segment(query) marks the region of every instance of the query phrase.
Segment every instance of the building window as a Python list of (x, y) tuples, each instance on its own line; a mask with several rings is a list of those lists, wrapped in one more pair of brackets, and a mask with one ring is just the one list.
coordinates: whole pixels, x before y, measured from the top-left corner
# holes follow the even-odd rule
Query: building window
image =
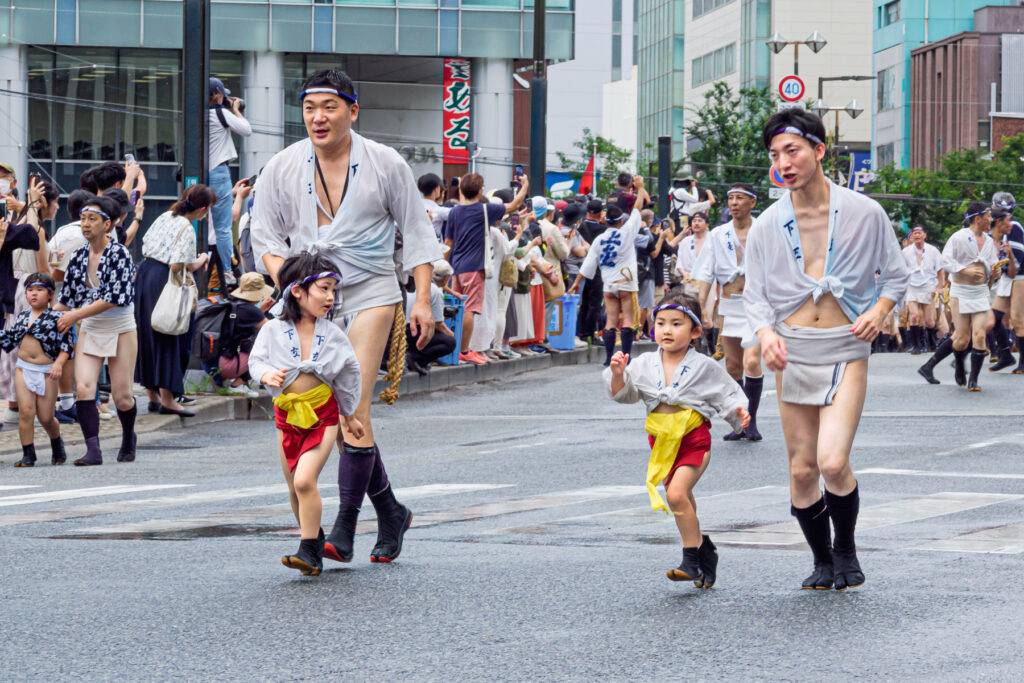
[(693, 0), (693, 18), (699, 17), (732, 2), (734, 0)]
[(692, 60), (692, 86), (695, 87), (721, 78), (735, 72), (735, 43), (734, 43)]
[(900, 0), (895, 0), (884, 5), (883, 10), (883, 25), (887, 26), (899, 21), (900, 19)]
[(887, 143), (876, 147), (875, 157), (873, 167), (876, 170), (883, 168), (894, 163), (894, 143)]
[(896, 75), (894, 66), (879, 72), (877, 78), (877, 111), (883, 111), (894, 109), (896, 105), (896, 97), (895, 93), (896, 85)]

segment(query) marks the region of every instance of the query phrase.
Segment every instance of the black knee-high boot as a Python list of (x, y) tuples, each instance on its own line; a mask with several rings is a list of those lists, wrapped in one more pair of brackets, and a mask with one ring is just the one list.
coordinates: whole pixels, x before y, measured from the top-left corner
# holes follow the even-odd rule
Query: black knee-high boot
[(998, 346), (995, 335), (993, 331), (986, 332), (986, 347), (989, 352), (993, 363), (997, 357), (997, 352)]
[(931, 384), (940, 384), (940, 381), (934, 377), (933, 371), (937, 364), (954, 352), (954, 350), (951, 337), (947, 335), (937, 346), (936, 350), (932, 357), (922, 366), (918, 369), (918, 373), (923, 377)]
[(137, 439), (134, 429), (137, 413), (137, 404), (134, 402), (130, 409), (124, 411), (117, 409), (117, 415), (122, 427), (122, 442), (117, 457), (117, 462), (134, 462), (136, 455), (136, 443)]
[(370, 495), (370, 499), (376, 511), (378, 519), (378, 538), (375, 546), (371, 551), (371, 562), (389, 563), (398, 558), (401, 551), (405, 534), (411, 526), (413, 515), (410, 509), (397, 501), (389, 484), (385, 489), (376, 494)]
[(609, 367), (611, 359), (615, 351), (616, 331), (613, 327), (612, 329), (605, 329), (602, 333), (603, 340), (606, 352), (606, 359), (603, 365)]
[[(954, 377), (955, 381), (958, 386), (965, 386), (967, 383), (967, 379), (965, 363), (969, 348), (959, 350), (953, 349), (954, 361)], [(981, 353), (985, 353), (983, 349)]]
[(925, 347), (923, 339), (923, 328), (919, 325), (913, 325), (909, 327), (910, 347), (909, 349), (912, 354), (918, 354), (923, 352)]
[(968, 383), (968, 389), (973, 392), (981, 390), (978, 384), (979, 375), (984, 363), (986, 355), (986, 351), (982, 350), (974, 350), (971, 354), (971, 365)]
[(856, 485), (852, 492), (844, 496), (839, 496), (830, 492), (826, 489), (824, 497), (833, 526), (835, 534), (832, 552), (834, 564), (834, 576), (835, 588), (840, 591), (850, 587), (861, 585), (865, 579), (856, 556), (855, 535), (856, 522), (859, 511), (859, 491)]
[(744, 431), (746, 439), (753, 441), (759, 441), (763, 438), (757, 428), (756, 419), (762, 392), (764, 379), (763, 375), (756, 377), (745, 376), (743, 388), (748, 400), (748, 411), (750, 415), (750, 422), (748, 426)]
[(995, 321), (995, 325), (993, 332), (997, 346), (997, 352), (998, 360), (989, 369), (990, 372), (995, 372), (1013, 366), (1016, 361), (1011, 351), (1011, 346), (1007, 329), (1004, 327), (1003, 322), (1005, 314), (1001, 311), (994, 311)]
[(814, 572), (802, 582), (802, 588), (809, 589), (827, 590), (833, 586), (834, 578), (832, 548), (829, 518), (829, 513), (823, 497), (809, 507), (803, 508), (791, 507), (791, 513), (797, 520), (814, 557)]
[(77, 401), (75, 405), (79, 422), (86, 444), (87, 450), (85, 455), (74, 462), (76, 466), (102, 465), (102, 453), (100, 447), (98, 435), (99, 427), (99, 413), (95, 399)]
[(620, 331), (621, 336), (622, 348), (623, 353), (629, 356), (631, 353), (631, 349), (635, 334), (635, 330), (631, 327), (625, 327)]

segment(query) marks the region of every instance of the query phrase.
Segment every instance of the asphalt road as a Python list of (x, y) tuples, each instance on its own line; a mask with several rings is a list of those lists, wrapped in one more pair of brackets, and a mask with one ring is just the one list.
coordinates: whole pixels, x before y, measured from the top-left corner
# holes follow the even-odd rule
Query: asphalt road
[[(320, 578), (302, 577), (279, 561), (297, 548), (297, 530), (288, 510), (270, 422), (235, 422), (143, 435), (135, 464), (110, 463), (98, 468), (11, 468), (15, 455), (0, 458), (1, 605), (0, 674), (3, 680), (301, 680), (330, 677), (342, 680), (840, 680), (852, 678), (918, 680), (1021, 680), (1024, 544), (1024, 376), (984, 376), (981, 394), (952, 387), (950, 368), (940, 368), (941, 387), (926, 386), (912, 371), (922, 359), (892, 355), (873, 358), (867, 406), (852, 456), (862, 491), (860, 558), (868, 580), (862, 587), (843, 593), (798, 590), (812, 563), (789, 516), (786, 461), (773, 393), (766, 396), (760, 420), (764, 443), (723, 443), (724, 422), (715, 422), (711, 465), (696, 491), (702, 524), (720, 546), (719, 581), (711, 591), (668, 581), (663, 572), (679, 563), (681, 545), (670, 518), (650, 510), (643, 484), (647, 454), (641, 406), (618, 406), (603, 396), (598, 366), (571, 366), (410, 399), (375, 409), (380, 444), (392, 481), (417, 515), (401, 558), (392, 565), (369, 564), (373, 509), (367, 503), (353, 564), (331, 564)], [(336, 498), (333, 456), (320, 481), (325, 499)], [(337, 505), (327, 500), (323, 521), (329, 528)]]

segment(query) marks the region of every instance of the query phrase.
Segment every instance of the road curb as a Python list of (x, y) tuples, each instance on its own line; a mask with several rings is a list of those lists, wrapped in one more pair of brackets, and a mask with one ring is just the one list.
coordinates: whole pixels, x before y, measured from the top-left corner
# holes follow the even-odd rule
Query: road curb
[[(485, 365), (463, 364), (456, 366), (436, 366), (424, 377), (406, 370), (399, 386), (400, 398), (506, 378), (528, 372), (552, 367), (601, 363), (604, 358), (604, 348), (596, 346), (590, 348), (489, 363)], [(232, 420), (269, 420), (273, 418), (272, 402), (267, 394), (255, 399), (230, 396), (204, 395), (187, 407), (195, 413), (195, 417), (185, 418), (172, 415), (148, 414), (141, 411), (147, 400), (144, 395), (137, 398), (140, 410), (136, 423), (136, 432), (140, 434)], [(0, 454), (20, 453), (21, 447), (16, 425), (4, 425), (5, 429), (0, 432)], [(68, 446), (76, 445), (84, 442), (78, 424), (62, 425), (62, 434)], [(100, 436), (101, 440), (120, 436), (120, 425), (117, 419), (101, 421)], [(35, 440), (45, 452), (48, 438), (38, 425), (35, 431)], [(653, 349), (655, 344), (641, 341), (633, 346), (637, 353)], [(385, 387), (379, 379), (374, 388), (373, 403), (380, 403), (379, 394)]]

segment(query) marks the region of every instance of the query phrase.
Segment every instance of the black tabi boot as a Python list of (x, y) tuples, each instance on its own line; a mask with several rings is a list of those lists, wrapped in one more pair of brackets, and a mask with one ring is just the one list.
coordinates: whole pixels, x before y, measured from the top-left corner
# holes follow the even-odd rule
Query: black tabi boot
[(102, 465), (102, 454), (98, 437), (85, 438), (86, 448), (86, 454), (72, 463), (76, 466), (87, 466)]
[(971, 354), (971, 365), (968, 386), (969, 391), (976, 392), (981, 391), (978, 381), (980, 373), (985, 361), (986, 351), (982, 350), (974, 350)]
[(844, 496), (839, 496), (825, 490), (824, 497), (835, 532), (832, 554), (834, 565), (834, 584), (837, 592), (864, 584), (865, 578), (857, 559), (854, 534), (859, 508), (859, 491), (856, 485), (852, 492)]
[[(745, 439), (745, 432), (742, 430), (732, 432), (727, 434), (723, 437), (723, 441), (739, 441)], [(745, 390), (745, 383), (747, 379), (745, 377), (741, 380), (737, 381), (741, 389)]]
[(703, 581), (695, 580), (695, 586), (705, 588), (710, 588), (715, 584), (718, 558), (717, 548), (706, 534), (702, 536), (702, 543), (699, 549), (700, 570), (703, 575)]
[(615, 351), (616, 333), (616, 329), (607, 329), (602, 332), (602, 337), (606, 353), (606, 359), (603, 365), (608, 366), (610, 365), (610, 361)]
[(829, 519), (829, 514), (824, 497), (807, 508), (798, 508), (791, 505), (791, 513), (797, 520), (814, 557), (814, 571), (802, 583), (802, 589), (828, 590), (833, 587), (834, 579), (833, 555)]
[(1010, 345), (1009, 344), (999, 349), (997, 362), (992, 365), (989, 369), (990, 372), (996, 372), (1014, 365), (1016, 361), (1010, 349)]
[(1017, 367), (1014, 369), (1013, 374), (1024, 374), (1024, 349), (1020, 349), (1020, 356)]
[(925, 347), (923, 339), (923, 328), (919, 325), (914, 325), (909, 328), (910, 345), (909, 350), (911, 354), (916, 355), (924, 352)]
[[(954, 377), (955, 381), (958, 386), (965, 386), (967, 383), (967, 379), (965, 366), (965, 362), (968, 351), (966, 348), (962, 350), (953, 350), (954, 360)], [(985, 353), (983, 350), (981, 353)]]
[(757, 428), (756, 418), (762, 393), (764, 379), (763, 375), (758, 377), (753, 377), (745, 376), (744, 383), (744, 392), (748, 399), (748, 411), (750, 415), (750, 422), (748, 426), (744, 431), (744, 435), (747, 440), (754, 441), (761, 441), (763, 437)]
[(134, 404), (129, 410), (124, 411), (117, 409), (117, 415), (122, 427), (122, 442), (117, 457), (117, 462), (134, 462), (136, 455), (136, 449), (137, 439), (134, 428), (137, 412), (137, 404)]
[(666, 574), (669, 579), (675, 581), (694, 581), (696, 585), (698, 581), (703, 585), (703, 575), (701, 571), (700, 554), (700, 547), (683, 547), (683, 558), (682, 562), (678, 568), (668, 570)]
[(411, 526), (413, 515), (410, 509), (398, 502), (395, 498), (390, 484), (383, 491), (370, 497), (377, 514), (378, 532), (377, 543), (371, 551), (371, 562), (389, 563), (396, 559), (401, 551), (405, 534)]
[(57, 438), (51, 440), (51, 465), (62, 465), (66, 463), (66, 453), (62, 437), (58, 436)]
[(631, 327), (624, 327), (620, 332), (622, 349), (623, 353), (630, 357), (631, 350), (635, 335), (635, 330)]
[(992, 333), (996, 343), (995, 350), (997, 359), (989, 370), (995, 372), (1013, 366), (1016, 360), (1011, 353), (1011, 343), (1009, 337), (1008, 331), (1003, 324), (1005, 313), (1001, 311), (993, 311), (995, 319), (995, 326)]
[(22, 445), (23, 453), (23, 458), (14, 464), (15, 467), (34, 467), (36, 460), (36, 454), (34, 444)]
[(997, 351), (999, 345), (995, 334), (992, 330), (986, 333), (986, 348), (989, 354), (989, 362), (992, 363), (996, 362), (998, 358)]
[(301, 539), (299, 549), (296, 554), (282, 557), (282, 564), (288, 567), (300, 570), (303, 575), (320, 576), (323, 567), (322, 558), (323, 541), (322, 536), (323, 532), (321, 528), (319, 537), (312, 539)]
[(879, 334), (876, 339), (877, 343), (877, 349), (876, 353), (888, 353), (891, 339), (891, 336), (888, 334)]
[(354, 553), (354, 537), (360, 508), (346, 503), (342, 502), (330, 535), (326, 538), (324, 546), (324, 556), (334, 561), (346, 563), (351, 561)]
[(76, 407), (79, 424), (82, 430), (87, 450), (85, 455), (73, 462), (77, 466), (85, 466), (102, 465), (102, 454), (98, 437), (99, 427), (99, 412), (94, 399), (76, 401)]
[[(909, 329), (905, 327), (900, 327), (898, 337), (899, 341), (896, 347), (897, 352), (904, 352), (909, 351), (912, 346), (912, 341)], [(895, 334), (892, 339), (898, 339)]]
[(933, 356), (922, 366), (918, 369), (918, 373), (923, 377), (931, 384), (940, 384), (940, 381), (934, 376), (933, 371), (937, 364), (954, 352), (951, 337), (946, 336), (939, 344)]
[(926, 352), (935, 352), (938, 342), (936, 330), (935, 328), (924, 328), (924, 341)]

